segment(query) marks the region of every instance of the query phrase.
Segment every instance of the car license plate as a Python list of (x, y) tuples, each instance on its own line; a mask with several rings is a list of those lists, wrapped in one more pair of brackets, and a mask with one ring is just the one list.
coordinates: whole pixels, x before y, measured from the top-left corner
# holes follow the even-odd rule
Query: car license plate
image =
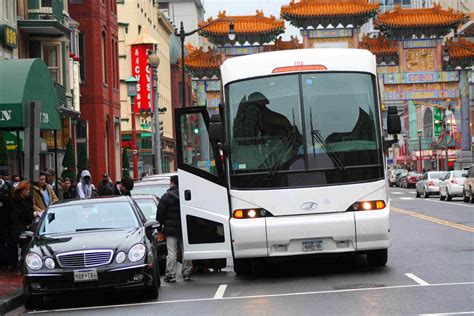
[(313, 251), (318, 251), (323, 249), (323, 241), (321, 240), (312, 240), (310, 241), (303, 241), (302, 246), (304, 252)]
[(85, 270), (74, 270), (74, 281), (77, 282), (97, 281), (98, 279), (97, 270), (95, 269), (89, 269)]

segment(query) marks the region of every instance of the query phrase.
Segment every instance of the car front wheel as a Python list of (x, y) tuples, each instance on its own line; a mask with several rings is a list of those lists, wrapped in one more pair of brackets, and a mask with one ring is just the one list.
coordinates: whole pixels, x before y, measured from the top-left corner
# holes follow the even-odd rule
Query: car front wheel
[(234, 259), (234, 271), (237, 275), (241, 276), (250, 275), (253, 271), (253, 267), (251, 259)]
[(151, 288), (147, 287), (145, 290), (145, 296), (150, 299), (156, 300), (159, 296), (159, 288), (161, 284), (161, 281), (159, 271), (159, 263), (157, 259), (156, 258), (154, 262), (153, 273), (153, 279)]

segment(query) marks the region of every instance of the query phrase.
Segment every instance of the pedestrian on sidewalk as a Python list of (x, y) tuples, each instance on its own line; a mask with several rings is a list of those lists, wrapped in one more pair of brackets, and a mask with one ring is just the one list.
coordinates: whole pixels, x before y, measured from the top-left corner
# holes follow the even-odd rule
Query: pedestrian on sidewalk
[(33, 202), (30, 195), (31, 185), (28, 181), (21, 181), (16, 187), (13, 192), (12, 207), (12, 215), (11, 220), (12, 224), (11, 231), (11, 236), (12, 240), (15, 245), (15, 260), (11, 263), (16, 266), (18, 265), (18, 246), (20, 246), (22, 258), (26, 249), (27, 243), (25, 240), (20, 239), (20, 235), (31, 225), (34, 219), (33, 210)]
[(98, 188), (98, 192), (99, 196), (110, 196), (114, 195), (114, 186), (107, 173), (104, 173), (103, 176), (102, 181), (99, 183)]
[(14, 247), (10, 238), (11, 234), (10, 230), (11, 222), (11, 201), (12, 187), (11, 183), (9, 179), (10, 173), (6, 168), (0, 168), (0, 265), (10, 267), (14, 261), (12, 255)]
[(59, 200), (54, 192), (51, 187), (47, 184), (46, 179), (46, 172), (41, 172), (39, 177), (39, 181), (33, 187), (33, 210), (34, 210), (33, 214), (38, 221), (39, 219), (48, 206), (59, 201)]
[[(157, 219), (164, 227), (163, 232), (166, 237), (166, 239), (168, 254), (166, 260), (166, 271), (164, 281), (167, 282), (176, 282), (176, 278), (178, 251), (183, 256), (183, 242), (181, 226), (180, 206), (179, 197), (179, 189), (178, 176), (176, 175), (170, 177), (170, 188), (162, 197), (159, 202), (157, 213)], [(182, 274), (185, 281), (190, 281), (191, 279), (192, 261), (182, 260)]]
[(114, 187), (114, 194), (117, 195), (124, 195), (131, 196), (131, 191), (132, 191), (134, 187), (134, 183), (132, 179), (129, 177), (125, 177), (120, 181), (116, 182), (116, 183)]
[(94, 185), (92, 183), (92, 178), (90, 172), (87, 170), (83, 170), (81, 173), (81, 178), (79, 182), (77, 183), (76, 190), (77, 197), (81, 199), (87, 199), (92, 197), (93, 196), (93, 192), (95, 189)]
[(76, 194), (75, 190), (72, 186), (72, 184), (70, 178), (66, 177), (66, 179), (65, 177), (61, 183), (61, 186), (63, 194), (63, 200), (67, 200), (74, 199), (76, 198)]

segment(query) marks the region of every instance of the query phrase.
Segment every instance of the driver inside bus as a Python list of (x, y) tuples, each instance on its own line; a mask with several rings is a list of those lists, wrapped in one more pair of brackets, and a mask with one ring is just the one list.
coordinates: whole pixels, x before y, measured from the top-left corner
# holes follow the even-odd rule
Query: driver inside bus
[[(242, 149), (241, 154), (234, 158), (240, 157), (246, 162), (246, 169), (288, 169), (290, 164), (297, 159), (298, 150), (302, 145), (302, 136), (295, 125), (292, 125), (286, 116), (268, 108), (269, 101), (261, 92), (254, 92), (249, 95), (247, 99), (243, 98), (240, 102), (234, 122), (234, 135), (236, 143), (236, 148)], [(253, 157), (259, 157), (253, 155), (257, 155), (261, 156), (254, 161), (264, 162), (253, 166), (248, 163)]]

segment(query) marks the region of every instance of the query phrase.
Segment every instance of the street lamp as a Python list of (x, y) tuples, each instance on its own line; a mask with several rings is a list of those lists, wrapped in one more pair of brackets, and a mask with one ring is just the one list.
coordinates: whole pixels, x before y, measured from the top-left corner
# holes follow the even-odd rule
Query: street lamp
[(153, 141), (154, 147), (155, 168), (157, 175), (162, 173), (161, 148), (161, 140), (160, 121), (159, 117), (160, 111), (158, 101), (158, 73), (157, 69), (158, 69), (160, 63), (160, 59), (156, 51), (149, 53), (148, 62), (152, 69), (152, 77), (154, 96), (153, 94), (154, 100), (154, 143)]
[(419, 171), (422, 172), (423, 170), (423, 161), (422, 144), (421, 140), (422, 138), (422, 130), (418, 130), (417, 133), (418, 138), (419, 142), (419, 150), (420, 154), (419, 155), (421, 163), (420, 162)]
[(132, 142), (133, 158), (134, 178), (137, 178), (138, 172), (138, 150), (136, 138), (136, 122), (134, 106), (134, 100), (137, 95), (137, 84), (138, 80), (134, 76), (130, 76), (125, 82), (127, 85), (127, 94), (130, 98), (131, 102), (131, 109), (132, 131)]
[(181, 62), (182, 70), (181, 68), (182, 80), (182, 106), (184, 109), (186, 100), (185, 97), (186, 86), (185, 83), (185, 73), (184, 50), (184, 42), (186, 37), (192, 35), (201, 30), (217, 22), (230, 21), (229, 28), (228, 37), (230, 41), (234, 41), (236, 36), (235, 34), (234, 25), (232, 19), (221, 19), (217, 20), (214, 20), (190, 32), (185, 32), (183, 22), (180, 23), (180, 28), (179, 33), (176, 29), (175, 35), (179, 37), (181, 42)]
[(407, 156), (408, 158), (408, 136), (405, 132), (403, 135), (403, 137), (405, 148), (405, 166), (408, 171)]

